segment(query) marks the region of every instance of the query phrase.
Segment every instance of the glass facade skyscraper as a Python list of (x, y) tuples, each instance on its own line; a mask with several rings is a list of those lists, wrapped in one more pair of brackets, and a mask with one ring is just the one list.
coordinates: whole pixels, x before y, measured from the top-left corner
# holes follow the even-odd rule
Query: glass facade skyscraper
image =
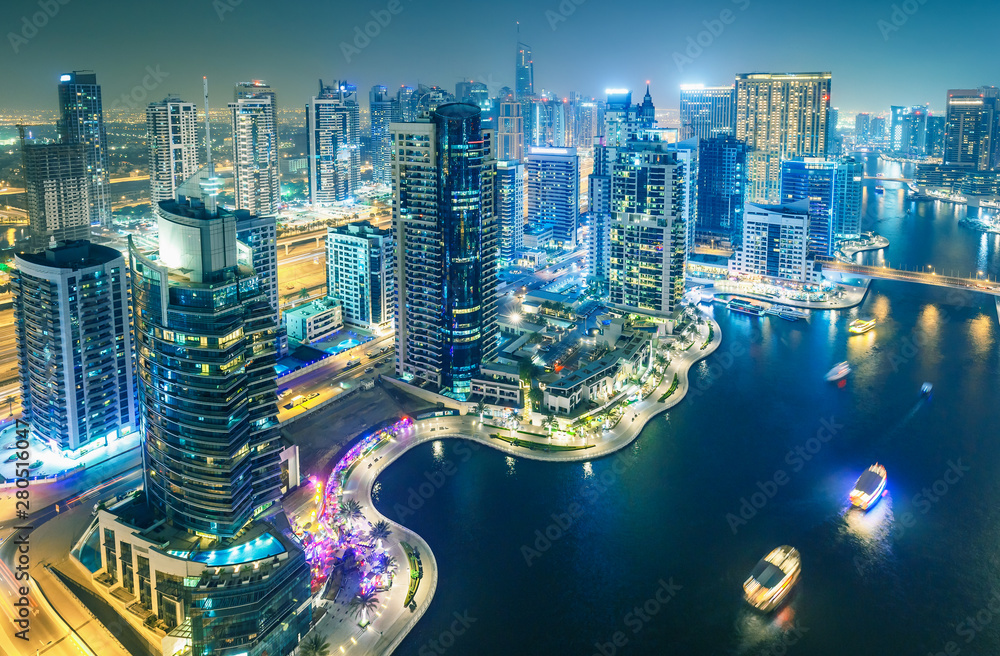
[(502, 261), (508, 263), (516, 261), (518, 252), (523, 248), (524, 224), (524, 166), (516, 161), (499, 161), (497, 165), (497, 211), (500, 235), (499, 254)]
[(262, 216), (277, 213), (280, 201), (279, 147), (276, 94), (266, 82), (257, 80), (237, 84), (234, 93), (234, 102), (229, 104), (232, 132), (233, 152), (234, 190), (237, 209), (245, 209), (255, 216)]
[(177, 201), (163, 201), (159, 207), (159, 252), (147, 256), (130, 244), (135, 333), (146, 470), (145, 492), (151, 506), (175, 527), (224, 540), (236, 536), (255, 515), (270, 507), (280, 496), (279, 436), (274, 371), (277, 330), (272, 309), (260, 279), (253, 270), (251, 249), (244, 247), (238, 261), (235, 215), (206, 205), (199, 199), (185, 196), (195, 179), (183, 185)]
[(837, 162), (821, 158), (800, 158), (783, 162), (781, 170), (781, 192), (782, 204), (786, 205), (799, 201), (808, 201), (808, 254), (813, 255), (831, 256), (833, 252), (834, 238), (833, 232), (835, 188), (837, 173)]
[(371, 88), (369, 95), (370, 134), (373, 183), (388, 185), (392, 182), (389, 164), (389, 152), (390, 148), (389, 131), (389, 125), (392, 120), (392, 101), (389, 97), (387, 87), (379, 84)]
[(745, 143), (729, 135), (699, 141), (698, 204), (696, 239), (710, 241), (714, 239), (727, 240), (732, 244), (738, 244), (742, 236), (742, 220), (746, 191), (746, 158), (747, 152)]
[(701, 139), (708, 139), (734, 133), (735, 113), (735, 90), (734, 86), (724, 87), (707, 87), (700, 85), (682, 85), (680, 93), (680, 136), (682, 140), (697, 137)]
[(392, 124), (392, 144), (394, 228), (397, 242), (396, 373), (405, 379), (418, 378), (459, 396), (467, 395), (481, 363), (494, 358), (498, 345), (496, 295), (498, 252), (498, 229), (495, 211), (496, 162), (493, 158), (493, 132), (481, 128), (481, 110), (472, 104), (452, 103), (439, 106), (424, 121)]
[(109, 193), (110, 172), (108, 162), (107, 134), (103, 118), (103, 109), (101, 88), (96, 79), (96, 74), (91, 71), (76, 71), (61, 75), (58, 90), (60, 118), (58, 129), (64, 144), (79, 144), (83, 146), (89, 185), (90, 224), (111, 226), (111, 203)]

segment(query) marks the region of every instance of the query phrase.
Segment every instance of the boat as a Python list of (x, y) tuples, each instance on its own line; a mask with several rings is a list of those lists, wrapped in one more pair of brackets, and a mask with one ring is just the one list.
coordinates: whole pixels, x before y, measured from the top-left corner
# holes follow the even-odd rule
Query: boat
[(785, 305), (773, 305), (768, 311), (769, 313), (791, 321), (807, 318), (810, 314), (808, 312), (801, 309)]
[(758, 562), (743, 585), (745, 600), (759, 610), (766, 612), (774, 611), (788, 596), (800, 577), (801, 563), (799, 552), (791, 546), (784, 545), (774, 549)]
[(881, 185), (877, 185), (875, 188), (875, 193), (878, 194), (884, 194), (884, 187)]
[(764, 314), (765, 310), (763, 306), (741, 299), (732, 299), (726, 304), (729, 310), (757, 316), (761, 316)]
[(844, 378), (851, 373), (851, 368), (848, 362), (844, 361), (837, 364), (824, 376), (828, 382), (835, 382)]
[(922, 385), (920, 390), (922, 395), (927, 396), (931, 394), (933, 387), (930, 382), (924, 382)]
[(860, 476), (849, 496), (852, 505), (866, 511), (878, 503), (882, 496), (885, 489), (887, 476), (885, 467), (876, 462)]
[(856, 319), (849, 324), (848, 329), (851, 333), (856, 335), (865, 333), (871, 330), (875, 327), (876, 323), (875, 319)]

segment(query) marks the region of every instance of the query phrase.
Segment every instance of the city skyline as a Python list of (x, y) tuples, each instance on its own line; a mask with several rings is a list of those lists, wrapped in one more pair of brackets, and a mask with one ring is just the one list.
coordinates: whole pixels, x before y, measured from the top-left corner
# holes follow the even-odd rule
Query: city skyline
[[(141, 8), (115, 5), (114, 11), (84, 10), (68, 3), (38, 28), (31, 21), (38, 4), (16, 1), (1, 8), (0, 23), (8, 26), (5, 58), (11, 85), (21, 91), (16, 99), (4, 98), (2, 111), (23, 111), (51, 106), (51, 79), (68, 70), (98, 70), (108, 109), (134, 106), (121, 100), (137, 87), (151, 94), (134, 105), (140, 111), (147, 101), (173, 93), (187, 99), (199, 98), (197, 83), (202, 74), (227, 85), (249, 77), (263, 78), (280, 87), (286, 106), (299, 106), (311, 95), (317, 77), (348, 79), (362, 90), (381, 83), (390, 89), (417, 81), (449, 87), (463, 78), (485, 82), (493, 95), (502, 86), (515, 87), (510, 54), (519, 38), (532, 48), (535, 88), (567, 96), (571, 91), (597, 97), (607, 88), (639, 88), (648, 79), (663, 107), (677, 108), (680, 84), (726, 85), (739, 73), (758, 71), (831, 70), (837, 80), (831, 103), (847, 112), (882, 110), (893, 104), (931, 104), (932, 111), (943, 112), (948, 88), (974, 88), (987, 83), (992, 72), (984, 45), (989, 39), (988, 21), (976, 20), (983, 3), (965, 3), (950, 7), (915, 2), (913, 13), (851, 1), (840, 5), (838, 11), (826, 16), (821, 8), (782, 2), (739, 0), (714, 6), (669, 7), (670, 32), (664, 36), (657, 20), (635, 21), (632, 16), (659, 9), (650, 2), (624, 15), (600, 11), (595, 4), (537, 6), (524, 2), (505, 3), (484, 27), (452, 1), (421, 9), (405, 0), (385, 5), (307, 8), (315, 18), (303, 27), (272, 9), (226, 0), (191, 2), (179, 2), (146, 31), (129, 28), (143, 17)], [(267, 23), (277, 41), (286, 37), (300, 47), (284, 50), (246, 49), (238, 60), (225, 59), (249, 28)], [(918, 77), (906, 52), (927, 46), (938, 33), (961, 30), (964, 38), (937, 52), (933, 65), (923, 66)], [(114, 33), (118, 49), (79, 54), (76, 30)], [(179, 32), (211, 46), (185, 55), (178, 49), (165, 49), (162, 56), (148, 47)], [(601, 29), (612, 35), (626, 29), (632, 36), (630, 48), (588, 49), (582, 44)], [(447, 16), (455, 34), (476, 23), (476, 39), (426, 39), (439, 26), (439, 15)], [(759, 37), (778, 28), (784, 37), (759, 49)], [(121, 57), (132, 47), (150, 56)], [(406, 57), (407, 52), (419, 47), (427, 58)], [(337, 30), (320, 29), (335, 18)]]

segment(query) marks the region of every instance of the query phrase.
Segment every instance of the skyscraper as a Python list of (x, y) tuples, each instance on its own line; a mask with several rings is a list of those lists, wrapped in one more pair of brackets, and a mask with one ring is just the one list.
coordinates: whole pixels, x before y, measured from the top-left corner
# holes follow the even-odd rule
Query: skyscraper
[(497, 166), (497, 216), (499, 224), (499, 256), (504, 263), (516, 262), (518, 252), (523, 248), (524, 222), (524, 166), (518, 161), (498, 161)]
[(976, 170), (989, 170), (991, 165), (992, 139), (994, 130), (996, 107), (995, 98), (985, 99), (983, 89), (953, 89), (948, 91), (944, 164), (959, 166)]
[(927, 133), (925, 155), (936, 158), (943, 158), (946, 138), (946, 116), (928, 116), (927, 123)]
[(886, 119), (882, 116), (876, 116), (871, 118), (870, 127), (869, 145), (874, 145), (879, 146), (884, 145), (886, 130)]
[(747, 151), (745, 143), (728, 134), (700, 141), (699, 148), (698, 201), (698, 224), (695, 236), (700, 240), (718, 239), (728, 241), (732, 244), (738, 244), (742, 237), (742, 218), (746, 192), (746, 163)]
[(29, 137), (26, 128), (21, 126), (20, 131), (25, 187), (25, 199), (32, 245), (37, 249), (45, 248), (52, 240), (61, 241), (89, 239), (91, 218), (90, 192), (93, 188), (92, 177), (88, 171), (86, 160), (86, 145), (78, 143), (41, 143)]
[(277, 213), (280, 203), (279, 152), (276, 94), (266, 82), (256, 80), (237, 84), (234, 91), (234, 101), (228, 105), (231, 116), (233, 151), (234, 188), (237, 209), (243, 209), (257, 217)]
[(90, 224), (111, 226), (111, 206), (109, 194), (110, 172), (108, 162), (107, 136), (104, 121), (101, 88), (93, 71), (75, 71), (61, 76), (58, 88), (60, 118), (58, 128), (63, 142), (69, 144), (81, 144), (84, 149), (87, 173), (89, 177), (89, 194)]
[(260, 290), (272, 310), (275, 324), (280, 326), (277, 269), (277, 252), (276, 215), (254, 216), (243, 210), (235, 210), (237, 239), (250, 248), (250, 264), (258, 275)]
[(706, 87), (702, 85), (682, 85), (680, 93), (680, 136), (681, 140), (696, 137), (707, 139), (734, 133), (735, 115), (735, 87)]
[(782, 204), (788, 204), (800, 201), (808, 201), (809, 228), (808, 233), (808, 255), (832, 256), (834, 241), (834, 206), (837, 171), (837, 162), (823, 158), (798, 158), (782, 162), (781, 175), (781, 190)]
[(527, 183), (527, 201), (528, 221), (534, 224), (547, 224), (552, 226), (554, 240), (567, 248), (575, 247), (579, 222), (579, 159), (575, 148), (532, 147), (526, 159)]
[(829, 109), (827, 125), (826, 148), (826, 154), (833, 156), (838, 156), (841, 151), (841, 147), (840, 138), (838, 132), (839, 112), (839, 108), (833, 107)]
[(370, 89), (369, 100), (370, 130), (373, 174), (373, 180), (375, 184), (391, 185), (391, 170), (389, 164), (390, 143), (389, 126), (393, 119), (392, 113), (392, 101), (389, 97), (387, 87), (378, 84)]
[(610, 238), (611, 218), (609, 214), (603, 213), (589, 213), (589, 224), (587, 236), (587, 268), (588, 282), (597, 286), (602, 292), (606, 293), (609, 275), (610, 253)]
[(519, 25), (518, 23), (518, 33), (516, 47), (515, 70), (515, 93), (517, 101), (532, 97), (534, 93), (533, 61), (532, 52), (529, 46), (520, 40)]
[(658, 316), (668, 316), (678, 307), (683, 296), (687, 230), (684, 219), (684, 179), (686, 167), (665, 141), (632, 140), (618, 154), (613, 166), (608, 276), (610, 302), (620, 309)]
[(926, 106), (891, 106), (890, 135), (889, 144), (892, 151), (897, 154), (906, 157), (922, 157), (926, 150), (926, 133), (929, 110)]
[(835, 239), (855, 237), (861, 234), (862, 204), (864, 181), (864, 163), (850, 158), (843, 158), (837, 165), (834, 189), (834, 212), (832, 232)]
[(391, 231), (378, 229), (366, 222), (328, 228), (326, 246), (327, 280), (328, 296), (338, 299), (341, 303), (343, 320), (346, 324), (378, 334), (386, 334), (392, 330), (395, 295), (395, 243)]
[(395, 97), (392, 102), (392, 113), (391, 122), (410, 122), (415, 121), (417, 117), (415, 92), (413, 88), (403, 84), (397, 91)]
[(309, 189), (311, 205), (320, 205), (347, 200), (360, 188), (360, 116), (358, 104), (355, 98), (356, 88), (345, 81), (339, 81), (327, 87), (320, 80), (320, 92), (307, 103), (306, 110), (306, 128), (308, 143)]
[(736, 137), (746, 142), (748, 150), (748, 200), (752, 202), (777, 203), (780, 197), (780, 169), (782, 161), (796, 157), (818, 157), (826, 155), (827, 146), (828, 114), (830, 106), (831, 73), (823, 73), (753, 74), (741, 74), (736, 76)]
[(198, 149), (196, 104), (182, 101), (177, 96), (170, 96), (161, 101), (150, 103), (146, 109), (147, 137), (149, 148), (150, 202), (154, 208), (161, 201), (174, 199), (177, 187), (196, 173), (198, 168), (197, 153)]
[(99, 444), (137, 429), (127, 276), (124, 257), (118, 250), (84, 241), (69, 241), (40, 252), (16, 254), (11, 278), (22, 402), (25, 417), (35, 437), (61, 450), (74, 451)]
[(392, 124), (393, 161), (394, 231), (397, 240), (396, 373), (405, 378), (418, 378), (460, 396), (471, 392), (471, 380), (481, 364), (493, 358), (498, 348), (496, 285), (498, 229), (494, 213), (496, 164), (493, 158), (493, 132), (481, 130), (481, 109), (467, 104), (453, 103), (440, 106), (422, 122)]
[(500, 99), (498, 110), (497, 138), (498, 142), (498, 159), (505, 161), (522, 161), (524, 156), (524, 131), (521, 113), (521, 104), (509, 97)]
[(750, 203), (746, 205), (744, 217), (744, 233), (741, 246), (730, 261), (730, 271), (774, 279), (789, 280), (802, 283), (816, 282), (818, 277), (808, 258), (809, 229), (811, 222), (808, 200), (776, 205), (758, 205)]
[(858, 113), (855, 117), (855, 145), (860, 147), (868, 145), (870, 138), (870, 128), (871, 116), (867, 113)]
[(606, 89), (607, 98), (604, 109), (599, 143), (594, 146), (594, 163), (593, 172), (588, 181), (588, 204), (590, 212), (606, 214), (610, 212), (611, 183), (611, 168), (617, 157), (617, 151), (641, 131), (652, 128), (655, 123), (655, 112), (641, 111), (642, 105), (633, 105), (631, 101), (631, 91), (626, 89)]

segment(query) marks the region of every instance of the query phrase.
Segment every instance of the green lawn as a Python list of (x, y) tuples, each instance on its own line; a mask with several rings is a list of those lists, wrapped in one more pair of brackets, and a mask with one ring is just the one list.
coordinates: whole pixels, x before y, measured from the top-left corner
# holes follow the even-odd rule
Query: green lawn
[(575, 445), (565, 445), (542, 443), (529, 440), (524, 440), (498, 434), (492, 434), (489, 436), (505, 442), (513, 446), (548, 452), (569, 451), (581, 450), (591, 448), (595, 445), (587, 445), (583, 446)]
[(679, 377), (676, 372), (670, 387), (668, 389), (659, 399), (659, 402), (665, 402), (676, 390), (679, 385)]

